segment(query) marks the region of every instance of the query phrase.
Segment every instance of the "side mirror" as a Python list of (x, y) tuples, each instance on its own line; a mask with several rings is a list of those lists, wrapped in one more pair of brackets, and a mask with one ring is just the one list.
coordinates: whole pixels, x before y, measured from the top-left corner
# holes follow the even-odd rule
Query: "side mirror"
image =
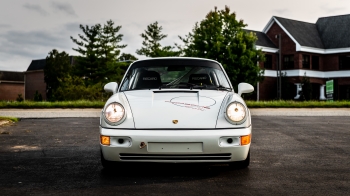
[(109, 83), (108, 83), (104, 86), (104, 90), (107, 92), (112, 92), (114, 95), (117, 91), (118, 85), (119, 84), (115, 82), (111, 82)]
[(250, 93), (254, 91), (254, 87), (251, 85), (247, 83), (239, 83), (238, 88), (238, 93), (240, 97), (243, 93)]

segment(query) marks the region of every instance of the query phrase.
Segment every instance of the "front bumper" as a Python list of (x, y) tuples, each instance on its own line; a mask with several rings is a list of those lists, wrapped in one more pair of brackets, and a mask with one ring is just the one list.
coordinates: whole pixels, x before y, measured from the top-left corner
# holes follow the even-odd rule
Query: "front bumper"
[[(100, 127), (100, 135), (106, 136), (110, 136), (112, 145), (108, 146), (100, 144), (104, 158), (109, 161), (138, 162), (170, 162), (174, 163), (199, 162), (226, 162), (241, 161), (246, 159), (250, 148), (250, 143), (247, 145), (241, 145), (239, 138), (251, 134), (251, 127), (238, 129), (224, 129), (202, 130), (134, 130), (108, 129)], [(121, 138), (125, 143), (118, 142)], [(141, 143), (146, 144), (142, 149), (142, 147)], [(232, 142), (227, 142), (230, 137)]]

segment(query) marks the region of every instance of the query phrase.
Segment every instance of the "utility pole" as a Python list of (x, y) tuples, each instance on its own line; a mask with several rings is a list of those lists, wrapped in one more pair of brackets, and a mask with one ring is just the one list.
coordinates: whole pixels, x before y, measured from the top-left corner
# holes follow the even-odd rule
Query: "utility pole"
[(279, 35), (275, 35), (277, 36), (275, 37), (279, 39), (279, 59), (277, 69), (277, 96), (278, 100), (281, 100), (282, 93), (281, 90), (281, 74), (282, 58), (282, 53), (281, 48), (282, 50), (281, 43), (281, 34), (277, 34)]

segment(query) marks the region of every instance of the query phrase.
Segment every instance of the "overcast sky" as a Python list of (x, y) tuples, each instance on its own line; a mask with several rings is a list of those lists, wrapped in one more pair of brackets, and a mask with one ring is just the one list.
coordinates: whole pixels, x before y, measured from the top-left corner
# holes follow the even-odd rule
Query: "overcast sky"
[(226, 4), (230, 7), (231, 11), (235, 11), (238, 19), (243, 19), (248, 29), (261, 31), (273, 15), (286, 18), (315, 23), (319, 17), (350, 14), (350, 5), (349, 0), (257, 0), (98, 0), (54, 0), (0, 0), (0, 70), (17, 71), (26, 71), (32, 59), (41, 59), (46, 58), (48, 52), (54, 49), (65, 51), (71, 55), (78, 55), (71, 49), (77, 46), (71, 41), (70, 36), (76, 37), (80, 33), (79, 24), (87, 25), (102, 24), (111, 19), (118, 25), (122, 26), (120, 33), (124, 35), (123, 43), (129, 45), (121, 52), (133, 54), (141, 59), (146, 57), (136, 55), (135, 50), (141, 48), (142, 39), (140, 35), (150, 23), (157, 21), (163, 28), (163, 32), (169, 36), (162, 43), (168, 45), (182, 42), (178, 39), (178, 35), (183, 36), (190, 32), (195, 23), (204, 19), (205, 15), (216, 6), (222, 10)]

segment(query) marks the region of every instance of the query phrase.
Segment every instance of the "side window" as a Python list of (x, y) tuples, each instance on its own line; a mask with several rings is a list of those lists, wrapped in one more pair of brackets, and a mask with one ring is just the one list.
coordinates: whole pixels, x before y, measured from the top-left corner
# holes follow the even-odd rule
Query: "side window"
[(228, 88), (230, 87), (225, 76), (222, 71), (217, 70), (215, 69), (216, 74), (218, 78), (219, 84), (220, 85)]
[(319, 70), (319, 56), (312, 56), (312, 69), (315, 70)]
[(310, 69), (310, 56), (308, 55), (303, 55), (302, 66), (304, 69)]
[(267, 55), (265, 55), (266, 61), (264, 63), (264, 68), (267, 69), (272, 69), (272, 55), (265, 54)]
[(129, 89), (129, 81), (130, 81), (129, 77), (125, 77), (124, 81), (123, 82), (121, 87), (121, 91), (123, 91)]

